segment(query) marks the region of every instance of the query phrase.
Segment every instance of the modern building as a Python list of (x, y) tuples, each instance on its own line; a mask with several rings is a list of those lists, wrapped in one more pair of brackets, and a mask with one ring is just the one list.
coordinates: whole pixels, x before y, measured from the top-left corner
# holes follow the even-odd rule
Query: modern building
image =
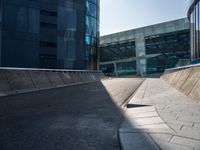
[(117, 74), (115, 75), (126, 73), (137, 74), (143, 76), (153, 73), (162, 73), (165, 69), (174, 67), (178, 65), (185, 65), (189, 63), (189, 51), (190, 47), (189, 34), (189, 22), (187, 18), (177, 20), (171, 21), (149, 26), (117, 33), (112, 34), (100, 37), (100, 67), (103, 72), (109, 74)]
[(198, 0), (192, 0), (191, 3), (188, 13), (188, 17), (190, 21), (190, 28), (191, 30), (190, 29), (191, 49), (191, 59), (192, 63), (200, 63), (200, 1)]
[(81, 69), (89, 69), (93, 70), (97, 69), (97, 51), (99, 39), (99, 0), (27, 0), (1, 0), (0, 3), (0, 66), (7, 67), (49, 68)]

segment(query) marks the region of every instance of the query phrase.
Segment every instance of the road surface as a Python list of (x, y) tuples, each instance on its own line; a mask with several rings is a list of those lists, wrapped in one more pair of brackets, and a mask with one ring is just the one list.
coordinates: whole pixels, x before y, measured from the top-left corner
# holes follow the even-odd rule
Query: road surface
[(125, 79), (120, 79), (104, 80), (103, 83), (99, 82), (55, 89), (4, 97), (0, 97), (0, 150), (119, 150), (117, 135), (117, 130), (119, 126), (122, 114), (118, 106), (120, 106), (140, 84), (143, 80), (139, 79), (132, 79), (129, 78)]

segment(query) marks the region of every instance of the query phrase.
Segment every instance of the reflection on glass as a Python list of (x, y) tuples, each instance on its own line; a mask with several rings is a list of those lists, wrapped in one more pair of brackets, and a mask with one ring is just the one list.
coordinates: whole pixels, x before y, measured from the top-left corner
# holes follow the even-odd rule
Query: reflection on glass
[(88, 1), (93, 3), (96, 4), (97, 4), (98, 0), (88, 0)]
[(86, 16), (86, 34), (96, 38), (97, 36), (97, 22), (95, 18), (88, 16)]
[(96, 63), (97, 57), (97, 49), (98, 45), (99, 31), (99, 10), (98, 3), (99, 5), (99, 0), (86, 0), (86, 31), (85, 40), (87, 47), (86, 45), (87, 51), (86, 49), (86, 54), (85, 54), (87, 58), (86, 60), (88, 65), (88, 69), (95, 69), (97, 66), (97, 61)]
[(98, 7), (94, 4), (89, 2), (86, 2), (86, 7), (87, 15), (95, 17), (97, 17), (97, 8), (95, 7)]

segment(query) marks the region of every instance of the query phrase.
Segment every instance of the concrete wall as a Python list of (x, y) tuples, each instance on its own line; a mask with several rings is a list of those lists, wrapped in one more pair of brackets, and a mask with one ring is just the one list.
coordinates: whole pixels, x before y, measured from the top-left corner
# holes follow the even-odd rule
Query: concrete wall
[(2, 96), (14, 94), (40, 90), (53, 88), (67, 86), (77, 84), (92, 82), (100, 80), (100, 79), (103, 75), (103, 73), (102, 72), (94, 71), (81, 71), (67, 70), (35, 69), (23, 69), (17, 68), (19, 69), (13, 68), (0, 68), (0, 96)]
[(161, 78), (180, 91), (186, 95), (191, 97), (195, 99), (200, 101), (200, 65), (195, 65), (187, 67), (183, 68), (179, 68), (170, 70), (167, 70), (166, 72)]

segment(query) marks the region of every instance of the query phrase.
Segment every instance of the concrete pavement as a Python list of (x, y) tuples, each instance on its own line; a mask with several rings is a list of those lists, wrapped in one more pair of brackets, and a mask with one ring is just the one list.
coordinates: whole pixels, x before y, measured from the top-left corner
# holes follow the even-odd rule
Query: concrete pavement
[[(0, 97), (0, 150), (80, 150), (119, 150), (120, 146), (124, 150), (154, 150), (158, 149), (167, 150), (200, 150), (200, 104), (193, 99), (183, 94), (160, 79), (146, 79), (143, 83), (143, 79), (121, 78), (115, 79), (108, 79), (97, 82), (73, 86), (35, 92), (4, 97)], [(125, 114), (121, 109), (129, 98)], [(132, 94), (137, 91), (132, 98)]]
[(200, 106), (198, 102), (193, 99), (186, 96), (174, 88), (169, 85), (164, 81), (160, 79), (147, 79), (140, 87), (134, 96), (128, 104), (124, 119), (120, 127), (119, 132), (119, 136), (120, 142), (122, 149), (127, 150), (141, 150), (159, 149), (166, 150), (200, 150)]
[(41, 91), (23, 94), (13, 95), (12, 96), (0, 97), (0, 150), (103, 150), (119, 150), (117, 131), (120, 124), (122, 113), (119, 107), (124, 103), (137, 88), (143, 80), (133, 79), (116, 79), (114, 80), (104, 80), (103, 83), (97, 82), (73, 86)]

